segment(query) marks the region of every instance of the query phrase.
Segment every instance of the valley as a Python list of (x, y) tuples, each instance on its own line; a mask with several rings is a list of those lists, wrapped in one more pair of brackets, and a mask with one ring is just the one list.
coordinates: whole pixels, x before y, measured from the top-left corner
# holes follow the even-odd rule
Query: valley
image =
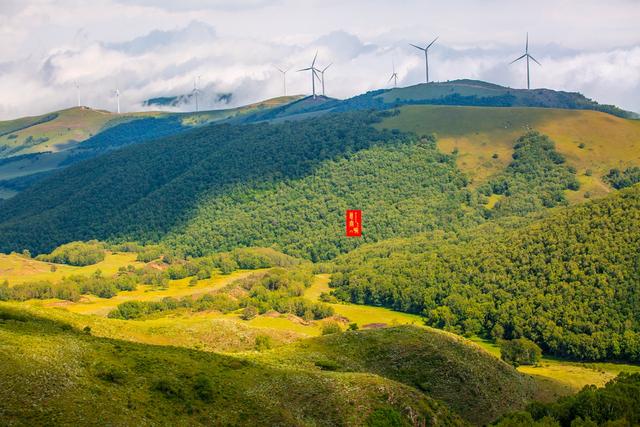
[[(552, 91), (520, 92), (475, 81), (457, 81), (370, 92), (344, 101), (326, 97), (282, 97), (235, 109), (204, 112), (112, 114), (83, 108), (1, 123), (0, 187), (9, 198), (0, 202), (0, 382), (0, 420), (6, 424), (95, 424), (107, 419), (114, 424), (189, 425), (537, 425), (542, 409), (564, 426), (568, 406), (573, 417), (596, 417), (611, 393), (630, 403), (640, 375), (639, 209), (640, 122), (621, 110), (595, 103), (577, 94)], [(363, 237), (344, 237), (344, 210), (363, 210)], [(634, 417), (631, 403), (601, 422)], [(580, 403), (585, 397), (601, 403), (586, 408)]]

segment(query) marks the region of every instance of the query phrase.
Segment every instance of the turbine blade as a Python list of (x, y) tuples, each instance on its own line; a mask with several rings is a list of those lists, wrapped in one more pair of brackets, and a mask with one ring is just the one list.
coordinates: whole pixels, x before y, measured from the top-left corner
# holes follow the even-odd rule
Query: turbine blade
[(325, 67), (321, 72), (323, 73), (333, 64), (331, 63)]
[(389, 82), (393, 80), (394, 76), (395, 75), (391, 75), (390, 79), (387, 81)]
[(410, 43), (408, 43), (412, 46), (420, 50), (425, 51), (425, 48), (420, 47), (416, 45)]
[(526, 51), (528, 54), (528, 31), (526, 34)]
[(542, 66), (542, 64), (536, 60), (533, 56), (529, 55), (527, 56), (539, 65)]
[(313, 68), (315, 64), (318, 54), (318, 51), (316, 51), (316, 53), (312, 62), (311, 68)]
[(437, 39), (438, 41), (439, 36), (435, 38), (426, 48), (427, 49), (431, 47), (436, 41)]
[(297, 69), (298, 72), (311, 70), (313, 68), (308, 67), (310, 68), (306, 68), (298, 70)]
[(511, 62), (509, 63), (512, 64), (520, 60), (521, 59), (525, 58), (527, 55), (526, 53), (524, 54)]
[(273, 67), (275, 68), (282, 73), (284, 73), (284, 71), (278, 67), (276, 66)]

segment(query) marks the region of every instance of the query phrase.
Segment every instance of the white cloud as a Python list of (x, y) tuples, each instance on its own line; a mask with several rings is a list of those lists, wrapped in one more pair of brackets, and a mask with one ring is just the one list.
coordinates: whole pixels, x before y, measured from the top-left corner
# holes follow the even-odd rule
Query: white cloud
[(503, 0), (434, 2), (419, 0), (390, 1), (376, 0), (312, 0), (180, 1), (56, 0), (4, 1), (0, 5), (0, 59), (0, 119), (41, 113), (75, 104), (74, 80), (80, 81), (83, 102), (95, 108), (114, 108), (113, 90), (121, 89), (123, 110), (140, 109), (141, 101), (151, 97), (184, 94), (192, 90), (194, 77), (200, 75), (208, 108), (217, 107), (215, 94), (233, 92), (233, 104), (243, 104), (282, 94), (282, 80), (274, 65), (295, 68), (288, 75), (288, 93), (309, 93), (308, 75), (294, 70), (308, 65), (317, 49), (319, 66), (334, 62), (326, 75), (328, 95), (344, 98), (387, 85), (393, 57), (402, 85), (419, 83), (424, 77), (424, 60), (408, 43), (421, 43), (441, 35), (430, 56), (430, 74), (433, 80), (476, 78), (519, 88), (525, 84), (524, 64), (507, 65), (523, 51), (525, 30), (531, 33), (531, 52), (544, 65), (531, 67), (533, 86), (580, 92), (599, 101), (640, 111), (640, 34), (636, 28), (640, 18), (640, 1), (616, 0), (605, 5), (595, 0), (577, 2), (542, 0), (524, 14), (527, 3)]

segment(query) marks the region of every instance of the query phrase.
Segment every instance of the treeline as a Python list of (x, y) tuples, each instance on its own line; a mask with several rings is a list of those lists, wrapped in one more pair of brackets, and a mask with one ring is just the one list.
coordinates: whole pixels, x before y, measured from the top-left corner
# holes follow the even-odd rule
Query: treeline
[(528, 406), (525, 411), (507, 415), (498, 420), (494, 425), (501, 427), (515, 426), (520, 427), (561, 427), (632, 426), (640, 425), (640, 373), (621, 373), (618, 377), (606, 384), (602, 389), (593, 385), (587, 386), (575, 395), (560, 398), (556, 403), (534, 403)]
[(313, 276), (310, 271), (305, 269), (290, 270), (275, 268), (264, 273), (251, 275), (247, 278), (235, 281), (219, 292), (210, 294), (206, 294), (196, 298), (190, 296), (179, 299), (169, 297), (158, 301), (128, 301), (119, 305), (116, 309), (109, 313), (109, 317), (123, 319), (137, 319), (157, 313), (182, 309), (193, 311), (215, 310), (224, 313), (228, 313), (244, 308), (242, 317), (247, 320), (255, 316), (272, 310), (282, 313), (290, 313), (308, 320), (317, 320), (332, 316), (334, 312), (333, 308), (326, 304), (313, 302), (303, 298), (304, 291), (311, 283)]
[(10, 300), (21, 301), (32, 299), (49, 299), (54, 298), (77, 302), (82, 295), (91, 294), (103, 298), (113, 298), (118, 292), (135, 290), (140, 283), (158, 286), (167, 286), (167, 281), (160, 272), (145, 271), (131, 267), (127, 270), (123, 271), (112, 277), (105, 277), (98, 271), (90, 276), (75, 275), (63, 278), (60, 282), (53, 283), (46, 280), (21, 283), (10, 286), (7, 281), (0, 283), (0, 300), (6, 301)]
[(468, 335), (481, 335), (496, 339), (528, 338), (538, 344), (546, 353), (584, 360), (614, 360), (640, 361), (640, 187), (633, 187), (597, 201), (556, 211), (539, 221), (526, 225), (511, 221), (489, 223), (462, 235), (436, 233), (407, 240), (398, 239), (363, 247), (336, 260), (337, 272), (331, 277), (335, 297), (356, 303), (390, 307), (396, 310), (423, 314), (429, 325)]
[(514, 146), (513, 160), (504, 171), (492, 178), (480, 188), (480, 192), (487, 196), (494, 194), (503, 196), (492, 209), (486, 211), (487, 215), (492, 218), (509, 215), (517, 215), (521, 216), (555, 206), (567, 204), (567, 200), (564, 193), (565, 190), (579, 190), (579, 183), (575, 175), (575, 170), (565, 165), (565, 158), (555, 150), (555, 144), (547, 136), (535, 131), (530, 131), (517, 139)]

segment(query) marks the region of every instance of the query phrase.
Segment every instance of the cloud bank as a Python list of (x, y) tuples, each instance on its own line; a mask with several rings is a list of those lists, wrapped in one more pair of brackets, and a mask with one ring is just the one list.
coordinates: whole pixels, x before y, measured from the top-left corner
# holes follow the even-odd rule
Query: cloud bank
[[(530, 51), (543, 65), (532, 65), (532, 86), (580, 92), (598, 101), (640, 112), (640, 13), (640, 2), (620, 0), (603, 5), (595, 1), (540, 1), (524, 20), (522, 10), (527, 3), (495, 0), (484, 2), (454, 1), (447, 4), (408, 0), (393, 2), (379, 0), (338, 2), (333, 0), (296, 2), (289, 0), (204, 1), (100, 0), (85, 3), (72, 0), (42, 1), (3, 0), (0, 9), (0, 120), (32, 115), (76, 105), (75, 81), (79, 84), (82, 104), (95, 108), (115, 110), (115, 89), (120, 89), (122, 111), (149, 109), (141, 104), (149, 98), (187, 94), (193, 89), (194, 79), (199, 76), (202, 108), (219, 108), (250, 103), (282, 94), (282, 77), (275, 67), (292, 68), (287, 75), (288, 94), (305, 94), (311, 91), (308, 74), (295, 71), (308, 66), (317, 50), (319, 66), (334, 63), (326, 73), (327, 95), (343, 98), (389, 85), (393, 60), (401, 85), (417, 84), (424, 79), (424, 57), (407, 43), (424, 44), (439, 34), (440, 38), (430, 53), (430, 78), (439, 81), (470, 77), (513, 87), (526, 86), (525, 64), (508, 64), (523, 52), (525, 31), (530, 31)], [(191, 104), (181, 104), (172, 109), (192, 110)], [(233, 93), (230, 103), (218, 95)]]

